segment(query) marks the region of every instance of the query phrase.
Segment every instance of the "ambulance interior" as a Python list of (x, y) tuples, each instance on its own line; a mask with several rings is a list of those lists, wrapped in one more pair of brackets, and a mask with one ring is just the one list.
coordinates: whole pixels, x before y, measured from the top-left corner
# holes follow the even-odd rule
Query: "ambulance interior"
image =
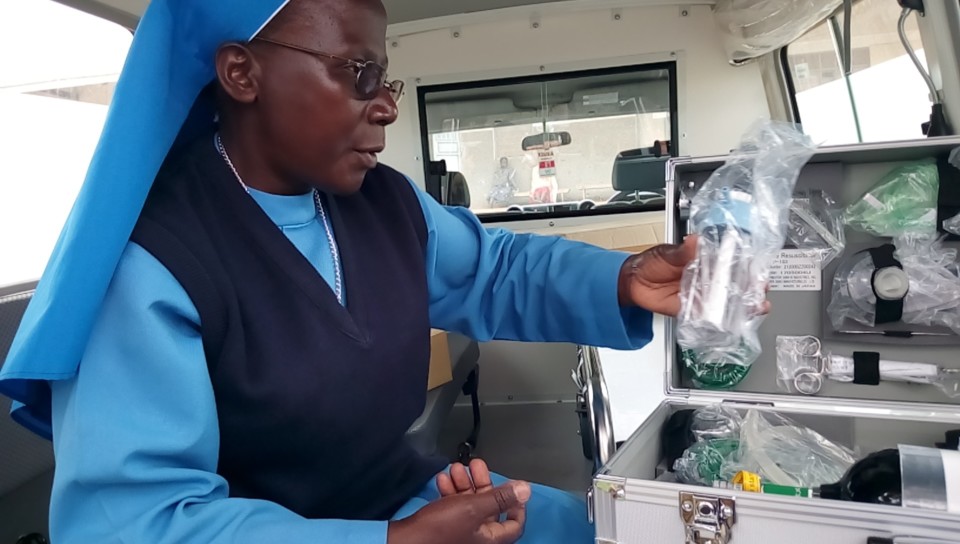
[[(406, 93), (381, 160), (409, 176), (443, 204), (470, 208), (488, 226), (564, 237), (633, 253), (666, 241), (666, 162), (673, 157), (723, 156), (736, 147), (742, 134), (758, 119), (795, 120), (821, 147), (926, 139), (932, 116), (948, 127), (960, 127), (960, 4), (955, 0), (925, 0), (922, 11), (907, 12), (897, 0), (812, 0), (771, 8), (771, 2), (753, 0), (384, 0), (390, 20), (387, 41), (390, 77), (405, 80)], [(565, 344), (478, 342), (453, 333), (435, 331), (427, 406), (408, 434), (418, 450), (446, 454), (453, 462), (471, 455), (483, 458), (496, 472), (584, 494), (599, 467), (654, 412), (665, 396), (666, 351), (664, 319), (656, 318), (652, 343), (636, 353)], [(83, 180), (134, 30), (149, 0), (7, 0), (0, 4), (0, 20), (10, 22), (0, 39), (0, 224), (0, 363), (5, 358), (21, 316)], [(51, 446), (4, 416), (0, 418), (0, 544), (13, 543), (26, 534), (45, 535), (54, 462)], [(9, 410), (10, 399), (0, 398), (0, 412)], [(642, 455), (656, 455), (657, 443)]]

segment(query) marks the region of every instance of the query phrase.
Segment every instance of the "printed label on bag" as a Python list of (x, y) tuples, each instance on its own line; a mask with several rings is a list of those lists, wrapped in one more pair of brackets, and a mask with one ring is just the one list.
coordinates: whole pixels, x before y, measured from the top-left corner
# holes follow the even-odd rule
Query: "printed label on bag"
[(792, 249), (783, 249), (778, 255), (769, 268), (770, 275), (769, 279), (771, 291), (820, 291), (822, 286), (821, 277), (820, 255), (815, 251)]

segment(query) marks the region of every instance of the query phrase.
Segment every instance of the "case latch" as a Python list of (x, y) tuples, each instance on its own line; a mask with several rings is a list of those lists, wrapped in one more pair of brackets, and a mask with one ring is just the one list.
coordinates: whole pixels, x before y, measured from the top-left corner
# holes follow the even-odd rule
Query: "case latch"
[(685, 493), (681, 492), (679, 502), (680, 514), (685, 526), (686, 544), (726, 544), (730, 542), (732, 535), (732, 527), (736, 523), (735, 498), (717, 497), (692, 493)]

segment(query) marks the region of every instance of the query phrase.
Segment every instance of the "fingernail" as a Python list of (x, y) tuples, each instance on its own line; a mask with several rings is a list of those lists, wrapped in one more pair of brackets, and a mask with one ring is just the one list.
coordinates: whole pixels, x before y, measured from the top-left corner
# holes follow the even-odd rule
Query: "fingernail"
[(514, 484), (514, 490), (519, 503), (524, 504), (528, 502), (532, 494), (532, 491), (530, 485), (524, 482), (519, 482)]

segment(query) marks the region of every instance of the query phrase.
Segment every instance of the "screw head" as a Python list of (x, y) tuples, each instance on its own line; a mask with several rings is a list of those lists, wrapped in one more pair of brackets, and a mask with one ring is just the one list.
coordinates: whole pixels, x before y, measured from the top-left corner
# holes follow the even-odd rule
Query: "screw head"
[(684, 501), (681, 506), (682, 510), (685, 512), (692, 512), (693, 510), (693, 503), (689, 501)]

